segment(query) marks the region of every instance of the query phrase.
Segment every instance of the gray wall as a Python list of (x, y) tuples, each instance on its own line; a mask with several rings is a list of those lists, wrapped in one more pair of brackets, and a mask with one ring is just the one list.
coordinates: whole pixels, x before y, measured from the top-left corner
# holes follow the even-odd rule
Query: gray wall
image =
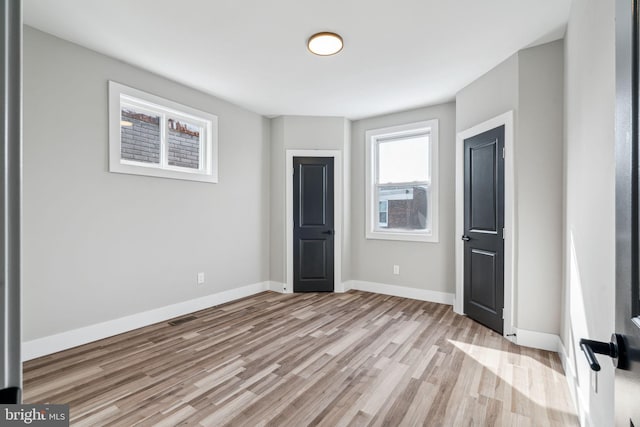
[(270, 187), (270, 279), (275, 282), (284, 283), (286, 280), (286, 245), (285, 226), (286, 222), (285, 213), (286, 209), (285, 200), (285, 163), (284, 132), (285, 122), (284, 117), (275, 117), (271, 121)]
[(563, 78), (563, 45), (561, 40), (520, 51), (460, 91), (456, 97), (457, 130), (462, 131), (510, 110), (514, 110), (514, 167), (515, 263), (514, 267), (515, 323), (516, 328), (558, 335), (560, 331), (560, 310), (562, 272), (561, 259), (562, 202)]
[[(455, 145), (455, 103), (448, 103), (440, 105), (360, 120), (352, 123), (351, 196), (352, 213), (351, 217), (352, 233), (352, 270), (351, 274), (353, 279), (441, 292), (453, 293), (455, 278), (454, 234), (455, 218), (454, 202), (455, 188), (455, 169), (454, 165)], [(429, 119), (439, 119), (439, 226), (439, 243), (430, 243), (365, 239), (365, 134), (367, 130), (409, 123)], [(400, 264), (400, 275), (393, 275), (393, 264)]]
[(569, 367), (566, 374), (577, 393), (583, 425), (600, 426), (613, 425), (614, 400), (613, 366), (603, 359), (602, 370), (598, 375), (599, 392), (595, 393), (591, 384), (592, 377), (578, 344), (580, 337), (606, 341), (614, 330), (615, 260), (615, 169), (614, 146), (615, 110), (614, 15), (615, 1), (575, 0), (572, 5), (565, 43), (565, 112), (566, 151), (564, 164), (565, 174), (564, 297), (562, 340), (568, 355)]
[[(320, 149), (327, 150), (341, 150), (343, 155), (343, 186), (349, 182), (350, 168), (348, 163), (350, 142), (349, 137), (350, 122), (345, 118), (336, 117), (280, 116), (272, 119), (271, 138), (271, 238), (270, 262), (271, 280), (282, 283), (286, 282), (286, 253), (285, 230), (286, 218), (285, 189), (286, 179), (285, 172), (286, 168), (285, 161), (286, 151), (295, 149), (304, 150)], [(348, 245), (350, 233), (344, 226), (349, 224), (346, 219), (349, 215), (350, 205), (347, 192), (343, 190), (343, 202), (342, 281), (349, 280), (351, 257)]]
[(515, 54), (464, 88), (456, 94), (456, 131), (460, 132), (513, 109), (515, 114), (514, 121), (517, 122), (518, 89), (518, 55)]
[(526, 330), (559, 334), (560, 322), (562, 278), (562, 205), (563, 113), (563, 40), (519, 51), (519, 78), (517, 134), (515, 141), (515, 153), (517, 232), (517, 327)]
[[(269, 120), (226, 102), (27, 27), (24, 34), (24, 176), (23, 293), (24, 297), (23, 340), (30, 340), (269, 279)], [(219, 184), (213, 184), (108, 173), (108, 136), (107, 83), (110, 79), (219, 116)], [(206, 283), (196, 288), (196, 274), (200, 271), (206, 272)]]

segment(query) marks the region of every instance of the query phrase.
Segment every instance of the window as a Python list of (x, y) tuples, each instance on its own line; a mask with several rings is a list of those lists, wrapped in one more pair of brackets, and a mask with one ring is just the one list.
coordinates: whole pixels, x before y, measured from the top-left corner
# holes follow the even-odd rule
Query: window
[(217, 183), (217, 117), (213, 115), (113, 82), (109, 82), (110, 159), (109, 168), (111, 172), (208, 182)]
[(437, 169), (438, 149), (438, 120), (430, 120), (421, 122), (387, 128), (367, 131), (366, 135), (367, 153), (367, 187), (366, 191), (367, 219), (366, 238), (373, 239), (404, 240), (434, 242), (438, 242), (438, 223), (437, 219), (438, 205)]

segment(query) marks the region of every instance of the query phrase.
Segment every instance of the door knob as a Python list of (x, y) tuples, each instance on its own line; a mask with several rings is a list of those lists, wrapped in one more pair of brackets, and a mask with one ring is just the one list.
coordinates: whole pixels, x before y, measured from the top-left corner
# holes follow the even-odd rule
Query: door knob
[(327, 231), (323, 231), (322, 234), (332, 235), (334, 234), (334, 230), (325, 230)]
[(464, 241), (469, 241), (472, 239), (469, 236), (465, 235), (464, 235), (460, 238)]
[(595, 355), (596, 353), (606, 355), (612, 358), (614, 366), (620, 369), (626, 369), (626, 348), (624, 338), (619, 334), (612, 334), (610, 343), (585, 339), (581, 339), (579, 344), (587, 360), (591, 369), (596, 372), (601, 370), (601, 367)]

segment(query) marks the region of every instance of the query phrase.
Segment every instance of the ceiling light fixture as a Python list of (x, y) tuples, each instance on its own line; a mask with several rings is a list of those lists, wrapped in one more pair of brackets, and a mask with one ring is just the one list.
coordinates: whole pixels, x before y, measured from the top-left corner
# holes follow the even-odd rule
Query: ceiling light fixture
[(313, 35), (308, 39), (307, 46), (310, 52), (320, 56), (328, 56), (333, 55), (341, 51), (343, 47), (343, 40), (341, 36), (335, 33), (329, 32), (321, 32)]

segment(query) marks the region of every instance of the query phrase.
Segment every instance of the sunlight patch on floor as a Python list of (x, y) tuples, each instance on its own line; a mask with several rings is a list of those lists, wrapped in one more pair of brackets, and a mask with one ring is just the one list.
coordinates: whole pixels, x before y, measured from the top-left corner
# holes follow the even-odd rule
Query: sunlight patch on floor
[(560, 411), (566, 411), (566, 406), (559, 402), (550, 402), (545, 399), (547, 394), (544, 390), (545, 382), (542, 378), (547, 378), (547, 383), (558, 383), (558, 388), (564, 385), (559, 381), (564, 379), (563, 375), (553, 369), (526, 355), (517, 355), (521, 362), (517, 365), (510, 362), (509, 358), (515, 356), (510, 352), (484, 346), (449, 339), (448, 341), (475, 361), (491, 372), (495, 376), (539, 406)]

